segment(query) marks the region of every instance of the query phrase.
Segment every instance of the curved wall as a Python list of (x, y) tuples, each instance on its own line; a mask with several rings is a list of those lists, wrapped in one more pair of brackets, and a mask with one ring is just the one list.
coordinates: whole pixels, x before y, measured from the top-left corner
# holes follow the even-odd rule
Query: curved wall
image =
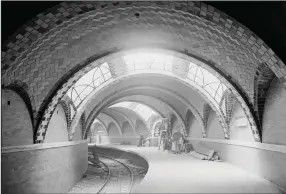
[(221, 124), (220, 124), (215, 112), (213, 110), (209, 110), (211, 111), (209, 115), (207, 127), (207, 138), (218, 139), (225, 139), (224, 132), (222, 128)]
[(285, 146), (252, 142), (242, 142), (227, 140), (201, 139), (189, 138), (190, 142), (195, 143), (199, 143), (205, 147), (215, 150), (218, 154), (221, 160), (238, 166), (242, 168), (266, 179), (276, 184), (286, 192), (286, 167), (285, 163), (286, 159), (286, 150)]
[(270, 143), (275, 144), (286, 145), (286, 90), (280, 82), (276, 80), (274, 80), (268, 92), (268, 95), (265, 102), (263, 120), (262, 141), (265, 143)]
[(253, 135), (251, 130), (250, 125), (244, 112), (241, 106), (237, 100), (236, 103), (234, 105), (232, 112), (232, 116), (230, 122), (229, 128), (230, 132), (230, 139), (232, 140), (236, 140), (252, 142), (254, 141)]
[(137, 136), (135, 135), (137, 134), (134, 134), (131, 124), (129, 122), (125, 121), (122, 125), (122, 133), (123, 137)]
[(88, 167), (88, 156), (87, 141), (76, 141), (71, 142), (67, 142), (43, 144), (36, 144), (32, 145), (2, 148), (1, 158), (2, 172), (6, 176), (2, 176), (1, 183), (1, 187), (2, 193), (9, 194), (36, 193), (65, 193), (74, 186), (77, 182), (81, 180)]
[(48, 127), (47, 134), (46, 134), (44, 142), (46, 143), (57, 142), (61, 142), (68, 141), (68, 136), (67, 123), (65, 114), (64, 110), (60, 104), (58, 104), (55, 111), (54, 112)]
[(4, 89), (5, 90), (1, 90), (2, 95), (1, 104), (1, 110), (2, 108), (1, 115), (1, 139), (2, 137), (1, 146), (7, 146), (28, 145), (34, 143), (33, 138), (33, 128), (30, 115), (27, 106), (23, 100), (18, 94), (13, 91)]
[(108, 136), (111, 137), (116, 137), (121, 136), (119, 132), (119, 130), (114, 123), (110, 123), (108, 127)]
[(190, 127), (190, 133), (189, 137), (203, 138), (202, 137), (204, 136), (202, 136), (202, 132), (201, 127), (198, 121), (196, 121), (198, 120), (194, 118), (194, 119)]

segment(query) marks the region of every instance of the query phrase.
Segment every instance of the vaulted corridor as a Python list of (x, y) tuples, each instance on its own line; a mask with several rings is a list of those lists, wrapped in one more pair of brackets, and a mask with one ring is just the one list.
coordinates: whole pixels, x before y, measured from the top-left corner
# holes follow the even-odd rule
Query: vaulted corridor
[(2, 46), (1, 71), (1, 110), (1, 137), (2, 193), (167, 193), (283, 193), (286, 189), (286, 71), (285, 60), (276, 54), (276, 49), (271, 48), (256, 34), (227, 14), (204, 2), (151, 1), (137, 2), (133, 1), (103, 2), (60, 2), (44, 12), (36, 15), (34, 19), (19, 28)]

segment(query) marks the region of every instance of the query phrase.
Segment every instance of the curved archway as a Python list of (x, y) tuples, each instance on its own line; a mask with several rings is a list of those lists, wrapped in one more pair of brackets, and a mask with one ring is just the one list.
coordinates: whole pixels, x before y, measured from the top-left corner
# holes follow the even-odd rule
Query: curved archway
[[(112, 120), (110, 121), (114, 123), (118, 130), (120, 135), (122, 135), (122, 130), (119, 123), (111, 116), (105, 113), (102, 113), (102, 112), (98, 114), (97, 118), (99, 118), (99, 119), (102, 118), (101, 121), (102, 120), (104, 119), (102, 117), (106, 116), (107, 118), (108, 116), (108, 119)], [(89, 125), (87, 121), (87, 126), (89, 126)], [(110, 124), (109, 122), (108, 126)]]
[[(139, 94), (141, 93), (144, 95), (146, 95), (146, 93), (142, 93), (142, 91), (146, 90), (150, 90), (156, 91), (156, 94), (158, 94), (158, 92), (164, 92), (160, 95), (165, 95), (163, 96), (169, 95), (173, 95), (172, 92), (168, 91), (168, 90), (156, 87), (147, 86), (135, 87), (126, 86), (127, 89), (121, 89), (121, 93), (116, 92), (116, 94), (105, 94), (113, 97), (107, 100), (105, 96), (103, 99), (109, 102), (104, 103), (104, 101), (101, 101), (101, 105), (102, 107), (106, 106), (110, 103), (111, 103), (118, 98), (125, 96), (124, 93), (128, 92), (128, 95), (133, 94)], [(180, 109), (184, 109), (187, 107), (191, 109), (191, 110), (195, 109), (182, 97), (178, 97), (179, 95), (177, 94), (173, 96), (174, 101), (175, 100), (180, 100), (177, 102), (181, 102), (183, 107), (183, 108)], [(204, 125), (203, 124), (202, 119), (200, 119), (198, 120), (203, 129)], [(100, 109), (100, 106), (98, 106), (97, 109), (97, 111), (94, 111), (95, 116)], [(185, 114), (184, 111), (178, 109), (178, 111), (181, 111), (181, 113), (179, 114), (183, 115)], [(156, 96), (157, 99), (162, 100), (160, 97)], [(199, 115), (197, 118), (201, 118)], [(185, 116), (180, 116), (181, 118)], [(194, 113), (195, 114), (196, 114), (195, 110)], [(154, 95), (154, 94), (155, 93), (151, 94)], [(184, 121), (183, 124), (185, 124)], [(126, 84), (121, 84), (124, 85)], [(131, 92), (133, 93), (130, 93)]]
[[(224, 127), (226, 130), (228, 130), (226, 129), (226, 123), (225, 122), (223, 122), (223, 118), (221, 119), (222, 121), (221, 121), (223, 125), (225, 126), (225, 127)], [(217, 110), (218, 111), (218, 114), (222, 114), (220, 113), (220, 110)], [(251, 126), (255, 126), (255, 125), (252, 125), (254, 123), (250, 122), (251, 123)], [(257, 134), (257, 132), (256, 133), (254, 133), (255, 136), (258, 136), (256, 135)], [(213, 107), (217, 109), (219, 109), (217, 107)], [(242, 98), (240, 98), (243, 101), (243, 99)], [(252, 117), (250, 117), (250, 121)], [(255, 127), (254, 128), (252, 127), (253, 130)], [(227, 135), (227, 132), (226, 132), (226, 135)], [(207, 100), (207, 99), (206, 99)], [(247, 109), (247, 108), (246, 108)], [(247, 110), (246, 110), (247, 111)]]
[(102, 125), (106, 133), (107, 134), (108, 134), (108, 130), (106, 125), (105, 125), (103, 121), (98, 118), (96, 120)]
[[(114, 112), (119, 115), (123, 117), (130, 125), (135, 136), (136, 134), (137, 136), (135, 124), (132, 120), (133, 119), (131, 119), (124, 113), (115, 109), (109, 107), (107, 108), (106, 108), (102, 111), (106, 112), (105, 111), (111, 112), (109, 111)], [(123, 131), (123, 126), (122, 129)]]
[[(227, 68), (223, 70), (224, 67), (219, 67), (222, 63), (218, 57), (218, 55), (221, 55), (223, 59), (228, 58), (224, 55), (224, 51), (235, 49), (231, 47), (245, 45), (234, 51), (239, 51), (254, 60), (244, 64), (238, 59), (233, 62), (233, 67), (238, 68), (244, 72), (243, 70), (248, 64), (255, 66), (261, 61), (266, 61), (268, 66), (278, 70), (274, 72), (279, 79), (286, 75), (284, 70), (283, 72), (281, 68), (285, 66), (281, 60), (276, 56), (274, 52), (265, 45), (262, 41), (246, 28), (231, 18), (224, 14), (217, 14), (216, 17), (205, 18), (198, 13), (198, 17), (194, 17), (195, 13), (190, 8), (190, 12), (184, 11), (179, 8), (175, 7), (172, 13), (166, 17), (182, 12), (186, 13), (182, 16), (185, 20), (181, 22), (175, 22), (179, 25), (185, 25), (187, 29), (184, 29), (185, 34), (182, 32), (178, 32), (173, 28), (172, 21), (177, 20), (176, 17), (170, 18), (166, 24), (168, 28), (161, 26), (157, 28), (160, 29), (168, 36), (159, 37), (157, 33), (150, 34), (150, 31), (140, 39), (133, 34), (132, 39), (138, 45), (156, 45), (167, 48), (166, 45), (172, 45), (173, 49), (193, 54), (205, 59), (205, 61), (213, 58), (213, 62), (218, 69), (226, 75), (236, 74), (228, 70), (232, 67)], [(2, 59), (5, 65), (5, 71), (9, 71), (8, 64), (17, 66), (22, 60), (22, 65), (30, 60), (27, 56), (28, 52), (36, 55), (41, 49), (32, 49), (28, 51), (21, 46), (20, 54), (14, 55), (12, 52), (13, 60), (11, 60), (5, 56)], [(226, 44), (222, 51), (217, 51), (217, 54), (215, 49), (205, 48), (203, 37), (200, 45), (195, 35), (199, 30), (201, 37), (208, 36), (207, 40), (213, 40), (210, 42), (217, 42), (215, 40), (220, 38), (225, 40)], [(30, 45), (41, 48), (45, 48), (51, 34), (56, 37), (61, 26), (54, 23), (48, 31), (53, 28), (49, 35), (42, 36), (40, 41), (37, 37), (35, 40), (25, 44), (26, 47)], [(68, 17), (67, 21), (70, 25), (66, 26), (63, 32), (68, 32), (73, 27), (75, 30), (81, 22), (76, 22), (77, 18), (81, 21), (88, 21), (92, 18), (96, 18), (99, 16), (95, 13), (93, 14), (89, 13), (83, 17), (79, 16), (70, 16), (74, 19), (70, 20)], [(93, 47), (84, 46), (89, 49), (81, 51), (88, 51), (74, 62), (70, 67), (71, 68), (84, 59), (88, 58), (87, 55), (91, 56), (92, 51), (97, 51), (95, 47), (100, 48), (105, 51), (111, 51), (113, 47), (107, 46), (103, 48), (95, 44)], [(251, 95), (252, 89), (250, 89), (252, 83), (247, 84), (236, 75), (232, 75), (239, 88), (243, 88), (246, 92), (251, 102)], [(150, 9), (158, 9), (163, 11), (158, 15), (153, 16), (161, 22), (161, 18), (157, 18), (161, 14), (170, 12), (170, 9), (157, 3), (150, 4)], [(128, 47), (125, 40), (127, 35), (123, 37), (122, 31), (127, 32), (122, 29), (120, 36), (121, 40), (113, 41), (114, 43), (109, 45), (117, 45), (120, 49)], [(126, 9), (134, 11), (138, 11), (145, 8), (143, 5), (135, 6), (134, 10), (130, 9), (131, 8), (123, 3), (122, 7), (119, 9)], [(99, 40), (100, 30), (96, 37), (87, 31), (85, 32), (89, 35), (85, 38), (93, 38), (91, 42), (101, 42), (95, 40)], [(171, 34), (170, 29), (174, 29), (176, 32), (174, 36), (174, 42), (167, 41), (167, 37), (172, 37)], [(44, 107), (44, 105), (43, 98), (46, 98), (42, 96), (37, 101), (37, 107)], [(7, 84), (14, 78), (7, 76), (4, 79)], [(194, 26), (198, 23), (203, 24), (203, 27), (195, 29)], [(152, 25), (157, 26), (150, 18), (145, 18), (148, 22), (152, 23)], [(118, 10), (118, 7), (110, 4), (110, 9)], [(218, 22), (220, 16), (228, 24)], [(207, 9), (208, 14), (213, 15), (215, 11), (219, 12), (215, 9), (210, 9), (213, 11), (209, 13)], [(199, 50), (204, 48), (209, 52), (199, 52)], [(58, 78), (69, 70), (68, 68), (65, 72), (59, 73)], [(98, 53), (95, 58), (98, 58), (103, 52), (96, 52)], [(247, 77), (251, 77), (251, 72), (246, 73)], [(186, 7), (188, 11), (187, 4), (181, 4), (182, 7)], [(130, 25), (134, 27), (133, 21), (129, 21)], [(246, 48), (252, 48), (253, 53), (249, 53), (249, 49)], [(87, 22), (90, 27), (96, 24), (89, 23)], [(202, 3), (198, 5), (201, 9), (201, 5), (206, 5)], [(108, 14), (108, 10), (104, 10), (104, 13)], [(109, 33), (114, 34), (115, 32), (111, 30)], [(219, 41), (220, 44), (224, 44), (224, 41)], [(18, 38), (22, 37), (24, 36), (18, 34)], [(116, 19), (111, 16), (111, 20)], [(185, 38), (186, 34), (190, 35), (186, 38)], [(243, 37), (243, 41), (239, 38), (239, 37)], [(210, 21), (213, 25), (209, 26)], [(80, 35), (77, 38), (85, 36)], [(213, 56), (209, 53), (214, 53), (214, 56)], [(45, 126), (46, 126), (46, 123), (41, 123)], [(139, 37), (143, 33), (139, 33)], [(6, 51), (2, 54), (6, 55)], [(60, 83), (64, 83), (62, 79)], [(27, 28), (25, 26), (24, 32)], [(193, 27), (195, 31), (191, 30)], [(4, 75), (9, 74), (5, 72)], [(146, 39), (147, 36), (150, 40)], [(32, 27), (28, 29), (34, 29)], [(211, 48), (214, 45), (210, 45)], [(9, 52), (8, 56), (11, 56)], [(49, 90), (52, 87), (51, 84)], [(48, 92), (48, 89), (44, 90)], [(52, 96), (52, 93), (48, 94)], [(152, 10), (150, 14), (152, 15)], [(184, 41), (182, 40), (184, 36)], [(157, 40), (162, 40), (161, 42)], [(189, 6), (193, 7), (194, 5)], [(233, 28), (233, 30), (229, 30)], [(78, 32), (74, 34), (80, 33)]]
[[(124, 135), (123, 131), (123, 127), (122, 126), (124, 122), (125, 121), (129, 122), (131, 127), (132, 127), (132, 131), (134, 135), (136, 134), (135, 131), (135, 126), (134, 126), (132, 121), (127, 117), (121, 113), (117, 111), (111, 109), (105, 108), (99, 112), (101, 112), (109, 115), (114, 118), (114, 119), (118, 121), (120, 120), (122, 135)], [(89, 132), (87, 131), (84, 132), (84, 137), (86, 137), (86, 134)]]
[[(131, 101), (141, 103), (143, 103), (155, 110), (156, 110), (156, 112), (162, 116), (163, 115), (166, 117), (168, 117), (170, 112), (174, 114), (180, 122), (184, 124), (184, 122), (181, 115), (176, 109), (176, 108), (171, 105), (172, 104), (165, 102), (167, 101), (163, 99), (145, 94), (143, 95), (132, 95), (120, 98), (120, 99), (114, 101), (114, 103), (124, 101)], [(200, 114), (197, 109), (190, 104), (190, 107), (191, 105), (193, 111), (196, 111), (197, 115), (201, 115)], [(163, 106), (163, 108), (167, 108), (167, 110), (158, 107), (155, 108), (156, 104), (157, 105), (161, 103)], [(154, 103), (151, 102), (155, 101), (154, 102)], [(175, 93), (174, 95), (176, 95)], [(145, 99), (146, 98), (148, 99)]]
[[(110, 108), (117, 111), (121, 112), (131, 119), (131, 116), (134, 115), (135, 115), (135, 121), (134, 119), (133, 123), (136, 127), (136, 123), (137, 120), (142, 120), (142, 121), (144, 124), (147, 130), (150, 130), (148, 126), (148, 124), (144, 118), (139, 114), (135, 111), (131, 109), (124, 107), (113, 107), (109, 106), (109, 108)], [(135, 130), (136, 128), (135, 126)]]

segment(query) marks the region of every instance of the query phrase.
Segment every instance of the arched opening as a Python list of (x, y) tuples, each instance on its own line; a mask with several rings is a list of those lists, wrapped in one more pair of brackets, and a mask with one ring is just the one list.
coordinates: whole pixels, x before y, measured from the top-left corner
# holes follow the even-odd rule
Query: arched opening
[[(182, 59), (178, 59), (171, 55), (161, 56), (165, 54), (151, 54), (147, 53), (139, 54), (134, 51), (130, 52), (130, 54), (121, 53), (124, 55), (114, 56), (109, 63), (105, 62), (100, 66), (96, 66), (90, 70), (87, 74), (78, 80), (70, 89), (67, 94), (78, 108), (82, 110), (85, 105), (81, 102), (88, 102), (90, 97), (87, 96), (93, 96), (95, 92), (110, 82), (111, 84), (114, 78), (111, 76), (122, 77), (139, 74), (143, 71), (149, 73), (159, 73), (168, 76), (173, 76), (180, 79), (191, 87), (196, 88), (201, 96), (210, 103), (213, 108), (215, 109), (221, 124), (225, 132), (225, 138), (229, 137), (228, 136), (227, 124), (219, 107), (219, 104), (222, 98), (223, 94), (227, 87), (220, 79), (214, 76), (205, 69), (197, 65), (193, 62), (188, 62)], [(121, 66), (125, 66), (128, 73), (127, 75), (115, 74), (116, 70), (111, 71), (109, 65), (112, 65), (115, 58), (121, 63)], [(178, 76), (178, 70), (173, 70), (172, 61), (174, 60), (179, 60), (181, 65), (185, 66), (188, 70), (188, 72), (182, 80), (182, 75)], [(251, 124), (253, 123), (250, 116), (251, 129), (255, 129), (255, 126)], [(148, 60), (144, 62), (146, 55)], [(130, 64), (136, 64), (136, 66), (132, 65)], [(117, 66), (113, 66), (115, 69)]]

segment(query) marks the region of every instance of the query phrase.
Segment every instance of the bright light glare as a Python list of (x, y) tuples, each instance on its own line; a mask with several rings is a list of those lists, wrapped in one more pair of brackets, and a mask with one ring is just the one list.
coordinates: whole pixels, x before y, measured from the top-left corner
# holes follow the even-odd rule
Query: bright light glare
[(130, 102), (127, 101), (123, 102), (117, 103), (109, 107), (122, 107), (130, 109), (136, 112), (137, 113), (147, 122), (149, 118), (153, 115), (157, 115), (157, 113), (147, 106), (136, 102)]

